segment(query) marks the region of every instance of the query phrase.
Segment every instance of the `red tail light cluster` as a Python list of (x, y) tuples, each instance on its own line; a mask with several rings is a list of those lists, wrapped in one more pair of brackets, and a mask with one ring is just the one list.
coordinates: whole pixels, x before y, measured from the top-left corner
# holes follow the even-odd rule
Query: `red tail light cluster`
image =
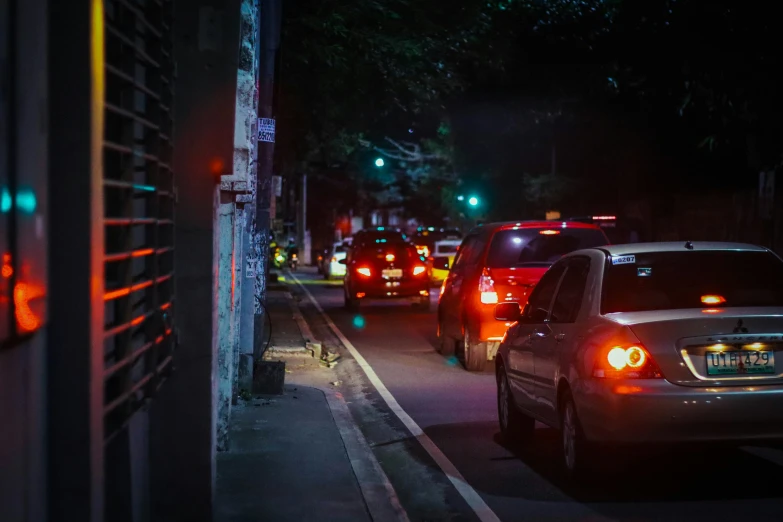
[(489, 274), (488, 270), (485, 268), (479, 280), (479, 285), (480, 300), (482, 304), (493, 304), (498, 303), (498, 297), (494, 286), (494, 282)]
[(416, 276), (423, 274), (427, 271), (425, 266), (415, 266), (413, 269), (413, 275)]
[(361, 267), (356, 270), (357, 273), (366, 277), (370, 277), (372, 274), (370, 268), (366, 267)]
[(593, 377), (598, 378), (627, 379), (654, 379), (663, 378), (660, 368), (646, 349), (639, 344), (624, 346), (612, 346), (600, 353), (596, 361), (593, 371)]

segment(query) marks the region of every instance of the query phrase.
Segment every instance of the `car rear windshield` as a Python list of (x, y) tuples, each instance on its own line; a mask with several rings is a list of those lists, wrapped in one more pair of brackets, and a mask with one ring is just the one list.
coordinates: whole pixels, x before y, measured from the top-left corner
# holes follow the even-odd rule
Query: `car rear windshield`
[(580, 249), (606, 245), (608, 240), (601, 230), (589, 228), (557, 228), (549, 229), (531, 228), (498, 231), (494, 236), (488, 253), (487, 266), (491, 268), (507, 268), (525, 266), (546, 266), (550, 265), (566, 254)]
[(357, 234), (357, 240), (363, 243), (386, 243), (406, 241), (407, 237), (402, 232), (396, 231), (364, 231)]
[(633, 254), (607, 260), (602, 291), (602, 313), (608, 313), (699, 308), (783, 306), (783, 262), (771, 253), (746, 251), (684, 251)]
[[(357, 250), (355, 254), (356, 261), (360, 263), (367, 263), (375, 265), (384, 265), (393, 262), (395, 265), (406, 266), (416, 261), (420, 261), (420, 256), (412, 245), (404, 243), (392, 243), (375, 246), (367, 245)], [(386, 258), (389, 255), (395, 256), (391, 260)]]
[(344, 245), (338, 245), (334, 247), (334, 252), (337, 253), (342, 253), (346, 252), (346, 249)]
[(459, 244), (453, 244), (451, 245), (436, 245), (436, 255), (451, 255), (456, 254)]

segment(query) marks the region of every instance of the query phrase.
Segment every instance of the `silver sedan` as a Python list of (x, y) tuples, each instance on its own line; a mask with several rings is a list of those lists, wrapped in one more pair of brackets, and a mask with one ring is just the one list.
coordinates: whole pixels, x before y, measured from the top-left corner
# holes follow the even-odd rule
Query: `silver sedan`
[(562, 258), (551, 267), (536, 286), (523, 310), (513, 301), (498, 304), (494, 315), (510, 324), (496, 358), (499, 421), (502, 434), (510, 441), (522, 441), (532, 434), (536, 420), (561, 430), (564, 467), (571, 477), (584, 471), (591, 443), (631, 443), (736, 442), (783, 438), (783, 261), (767, 249), (747, 244), (683, 242), (618, 245), (577, 251)]

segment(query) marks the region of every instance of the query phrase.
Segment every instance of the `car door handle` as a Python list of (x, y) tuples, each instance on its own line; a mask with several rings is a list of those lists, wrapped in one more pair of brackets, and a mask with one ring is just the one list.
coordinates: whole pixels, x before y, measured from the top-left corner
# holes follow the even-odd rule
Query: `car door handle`
[(549, 332), (545, 330), (541, 329), (535, 329), (533, 333), (537, 338), (544, 338), (548, 336)]

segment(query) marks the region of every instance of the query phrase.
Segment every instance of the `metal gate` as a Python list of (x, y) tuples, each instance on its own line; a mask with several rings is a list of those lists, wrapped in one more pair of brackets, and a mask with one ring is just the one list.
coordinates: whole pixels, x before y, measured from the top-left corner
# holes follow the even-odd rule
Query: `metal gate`
[(171, 370), (174, 345), (171, 320), (174, 306), (174, 211), (176, 196), (172, 167), (172, 108), (174, 69), (172, 54), (172, 2), (168, 0), (105, 0), (105, 131), (103, 147), (105, 219), (104, 435), (106, 445), (127, 427), (132, 416), (153, 397)]

